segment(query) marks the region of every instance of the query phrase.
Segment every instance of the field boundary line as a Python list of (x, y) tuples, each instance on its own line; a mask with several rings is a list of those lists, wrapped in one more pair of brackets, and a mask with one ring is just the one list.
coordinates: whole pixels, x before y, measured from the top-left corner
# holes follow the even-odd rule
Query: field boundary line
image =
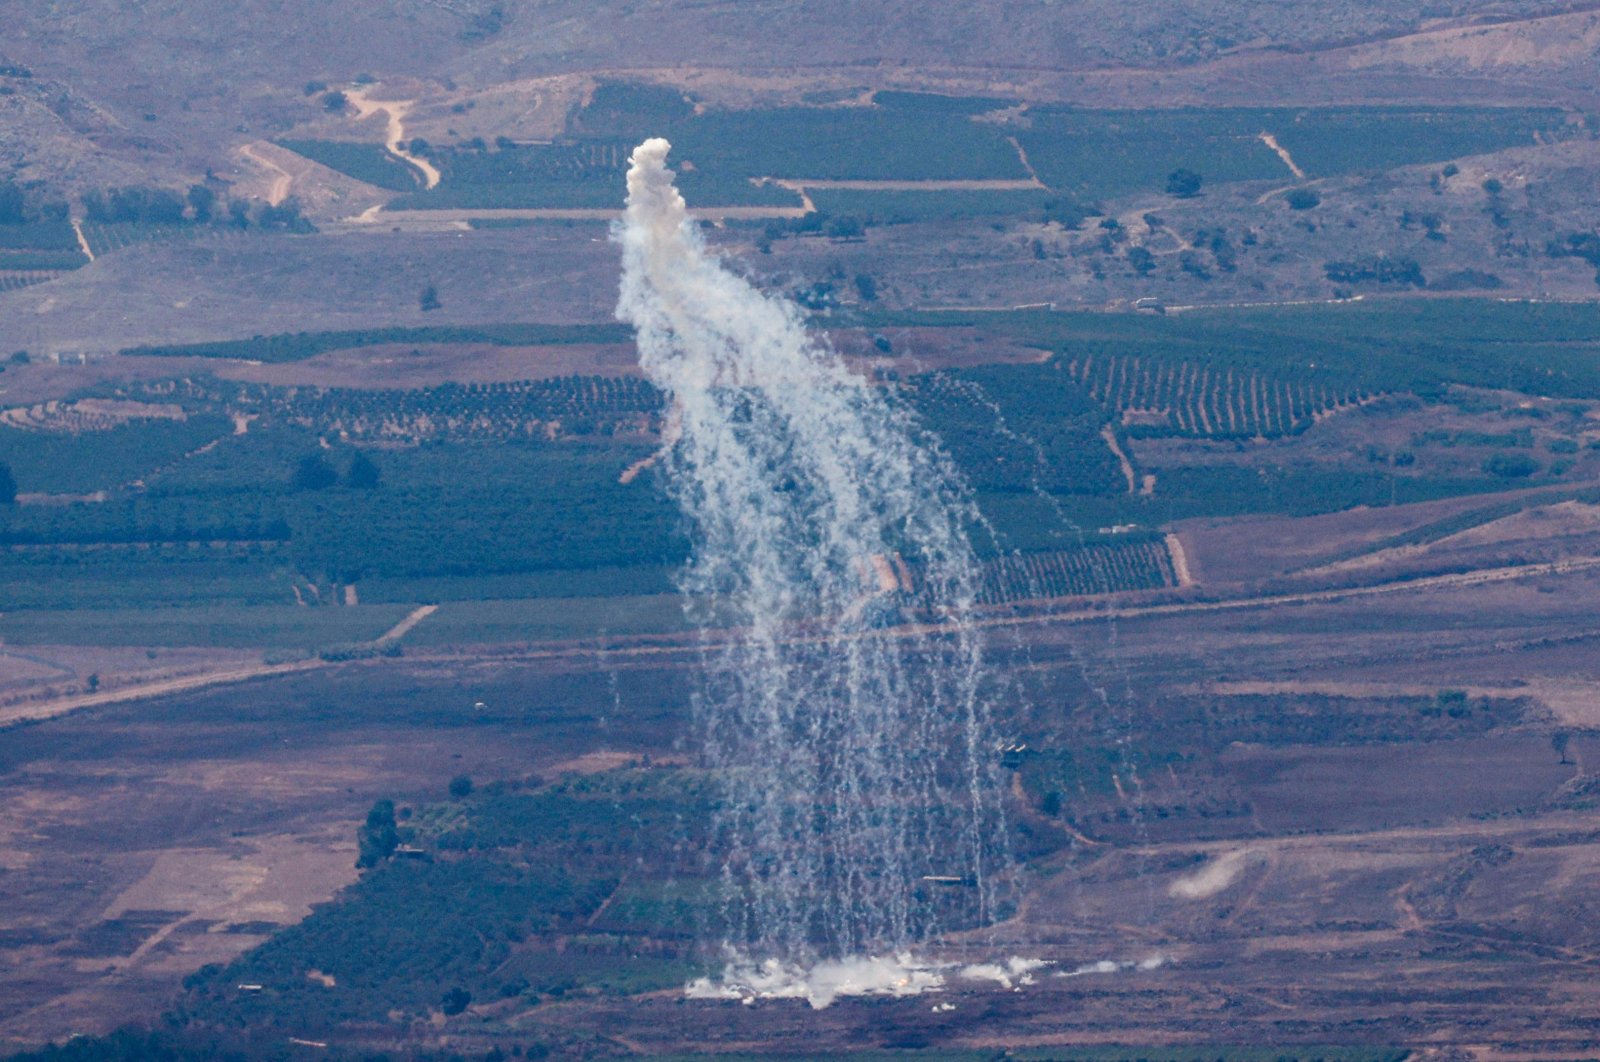
[[(1126, 619), (1204, 612), (1257, 609), (1285, 605), (1326, 603), (1375, 595), (1435, 589), (1457, 589), (1600, 568), (1600, 556), (1430, 576), (1362, 586), (1218, 600), (1044, 612), (1022, 616), (991, 616), (973, 620), (973, 627), (991, 629), (1032, 625), (1075, 624), (1111, 619)], [(734, 632), (708, 632), (705, 640), (667, 640), (629, 646), (609, 645), (602, 650), (608, 659), (666, 656), (689, 653), (722, 643), (723, 636), (732, 637)], [(831, 644), (875, 638), (898, 638), (950, 630), (946, 624), (914, 624), (897, 627), (838, 635), (799, 635), (791, 641)], [(557, 646), (530, 643), (529, 648), (495, 654), (506, 659), (573, 659), (592, 656), (598, 651), (594, 645), (570, 642)]]

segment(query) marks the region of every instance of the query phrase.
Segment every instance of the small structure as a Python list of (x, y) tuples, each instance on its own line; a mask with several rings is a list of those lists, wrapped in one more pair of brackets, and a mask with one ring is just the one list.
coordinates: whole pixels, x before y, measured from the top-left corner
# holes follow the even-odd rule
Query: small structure
[(1023, 764), (1024, 759), (1031, 751), (1026, 743), (1014, 743), (1001, 746), (999, 750), (1001, 758), (1001, 765), (1006, 769), (1015, 771), (1020, 769)]

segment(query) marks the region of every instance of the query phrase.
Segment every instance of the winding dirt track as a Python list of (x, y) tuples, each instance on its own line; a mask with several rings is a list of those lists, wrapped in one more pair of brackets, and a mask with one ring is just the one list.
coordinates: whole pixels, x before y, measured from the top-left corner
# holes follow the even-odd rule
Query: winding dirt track
[(418, 169), (424, 177), (425, 188), (431, 189), (439, 185), (441, 174), (430, 162), (409, 152), (405, 146), (406, 140), (404, 119), (417, 100), (377, 101), (367, 98), (367, 90), (351, 90), (346, 97), (357, 108), (358, 118), (363, 119), (381, 110), (387, 116), (386, 148), (389, 152)]
[(255, 144), (248, 144), (239, 148), (239, 155), (260, 167), (275, 174), (266, 197), (270, 206), (279, 206), (290, 193), (293, 177), (287, 170), (260, 152)]

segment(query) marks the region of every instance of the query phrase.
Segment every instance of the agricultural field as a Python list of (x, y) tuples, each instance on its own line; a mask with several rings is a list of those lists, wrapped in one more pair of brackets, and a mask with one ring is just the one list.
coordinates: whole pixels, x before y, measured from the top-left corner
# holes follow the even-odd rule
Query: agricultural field
[(413, 166), (387, 151), (382, 145), (355, 142), (287, 139), (276, 142), (281, 146), (327, 167), (362, 181), (390, 191), (409, 192), (422, 186), (422, 175)]
[[(707, 796), (703, 776), (670, 748), (686, 719), (688, 646), (676, 655), (619, 635), (585, 653), (526, 658), (505, 651), (487, 668), (455, 653), (340, 665), (257, 685), (246, 702), (212, 690), (9, 733), (0, 785), (31, 777), (41, 757), (70, 757), (50, 774), (45, 829), (105, 818), (80, 844), (123, 831), (89, 919), (75, 921), (49, 889), (29, 894), (38, 929), (31, 980), (6, 980), (13, 1037), (51, 1013), (31, 1009), (68, 985), (107, 1015), (154, 1004), (170, 1015), (164, 1035), (193, 1043), (263, 1030), (358, 1051), (406, 1041), (423, 1021), (478, 1049), (580, 1053), (611, 1045), (611, 1028), (659, 1053), (760, 1034), (790, 1045), (837, 1041), (842, 1057), (918, 1043), (959, 1056), (1003, 1008), (1008, 1026), (1065, 1046), (1037, 1058), (1197, 1058), (1071, 1045), (1157, 1042), (1180, 1027), (1204, 1040), (1208, 1057), (1257, 1057), (1222, 1045), (1274, 1039), (1273, 1058), (1389, 1058), (1417, 1005), (1442, 1015), (1520, 1014), (1525, 1038), (1548, 1044), (1587, 1043), (1581, 1020), (1545, 995), (1567, 976), (1553, 948), (1586, 946), (1587, 923), (1558, 904), (1551, 882), (1595, 874), (1592, 798), (1570, 760), (1595, 754), (1586, 733), (1552, 748), (1570, 705), (1556, 680), (1581, 666), (1594, 573), (1545, 592), (1534, 583), (1422, 588), (1381, 598), (1311, 600), (1291, 612), (1192, 601), (1185, 610), (1032, 624), (1022, 642), (999, 641), (1019, 684), (1002, 705), (1005, 730), (1018, 742), (1014, 850), (1030, 864), (1024, 913), (1005, 927), (1004, 946), (1057, 964), (1017, 993), (974, 982), (936, 996), (956, 1009), (931, 1013), (928, 1000), (841, 1002), (826, 1010), (679, 1001), (677, 987), (706, 968), (690, 936), (717, 916), (714, 879), (698, 859)], [(333, 898), (305, 916), (264, 913), (274, 877), (205, 901), (174, 895), (162, 913), (135, 906), (163, 844), (199, 847), (219, 828), (246, 867), (289, 856), (283, 824), (336, 850), (341, 865), (317, 871)], [(135, 808), (88, 799), (111, 755), (144, 794)], [(1319, 1018), (1287, 1034), (1274, 1008), (1225, 1007), (1225, 1001), (1316, 997)], [(202, 821), (182, 819), (183, 784), (205, 786), (212, 812)], [(1426, 967), (1378, 995), (1366, 990), (1373, 967)], [(119, 973), (71, 972), (83, 955)], [(163, 840), (124, 822), (167, 823)], [(1494, 949), (1459, 948), (1461, 937), (1495, 940)], [(53, 861), (15, 871), (34, 881)], [(952, 959), (983, 950), (955, 940)], [(190, 854), (189, 873), (214, 872)]]
[(158, 610), (154, 613), (147, 609), (71, 609), (66, 611), (30, 610), (11, 612), (0, 618), (0, 638), (13, 645), (200, 646), (223, 648), (249, 648), (315, 650), (373, 640), (402, 619), (408, 610), (404, 606), (388, 605), (310, 609), (287, 605), (259, 606), (205, 606)]
[[(1595, 597), (1600, 588), (1600, 155), (1592, 63), (1600, 13), (1535, 0), (1104, 6), (1007, 0), (992, 11), (933, 4), (871, 20), (833, 5), (551, 5), (357, 0), (332, 16), (298, 0), (217, 20), (185, 0), (136, 11), (63, 0), (0, 43), (0, 1021), (0, 1049), (32, 1062), (612, 1058), (1134, 1062), (1599, 1057), (1591, 973), (1600, 942), (1586, 899), (1600, 883)], [(996, 679), (983, 690), (1006, 795), (1000, 917), (978, 929), (970, 880), (929, 877), (917, 897), (945, 916), (940, 993), (837, 1001), (686, 999), (685, 986), (726, 959), (706, 946), (730, 917), (709, 761), (697, 752), (698, 672), (724, 632), (698, 630), (679, 592), (692, 541), (666, 486), (674, 402), (640, 375), (631, 331), (616, 320), (618, 250), (610, 231), (632, 147), (659, 134), (709, 251), (760, 290), (780, 294), (951, 463), (969, 488), (977, 620)], [(851, 643), (938, 629), (911, 550), (862, 559), (865, 600)], [(959, 972), (1009, 956), (1042, 963), (1025, 974)]]
[(447, 343), (476, 343), (521, 346), (622, 342), (631, 338), (622, 326), (605, 324), (585, 325), (508, 324), (504, 325), (398, 327), (353, 331), (332, 331), (255, 336), (251, 339), (126, 348), (121, 353), (132, 356), (219, 358), (274, 363), (304, 360), (330, 351), (392, 343), (434, 344)]
[(967, 191), (864, 190), (856, 189), (820, 188), (807, 191), (818, 213), (831, 217), (856, 219), (865, 227), (970, 218), (1047, 217), (1059, 198), (1046, 189)]
[[(1534, 143), (1537, 137), (1561, 133), (1567, 117), (1557, 109), (1370, 108), (1350, 109), (1245, 108), (1123, 112), (1038, 108), (1030, 112), (1030, 127), (1017, 134), (1040, 178), (1052, 188), (1098, 199), (1159, 190), (1174, 169), (1190, 169), (1208, 182), (1312, 180), (1450, 160)], [(1301, 172), (1296, 174), (1264, 139), (1271, 135)]]
[[(1014, 346), (1051, 352), (1044, 360), (899, 372), (896, 391), (968, 479), (984, 518), (978, 549), (995, 564), (987, 602), (1177, 588), (1180, 581), (1157, 531), (1177, 520), (1273, 513), (1303, 515), (1539, 488), (1579, 488), (1594, 476), (1597, 320), (1590, 306), (1491, 304), (1460, 300), (1139, 316), (1106, 314), (864, 314), (848, 323), (861, 335), (984, 334)], [(357, 599), (405, 604), (666, 594), (687, 544), (651, 467), (667, 401), (637, 376), (562, 376), (520, 382), (384, 387), (290, 387), (200, 375), (100, 387), (75, 400), (13, 410), (0, 428), (0, 451), (26, 501), (0, 514), (0, 583), (12, 586), (12, 609), (107, 608), (119, 595), (156, 605), (283, 605)], [(514, 325), (293, 334), (132, 352), (144, 363), (182, 355), (224, 366), (239, 358), (284, 365), (378, 342), (560, 344), (617, 338), (614, 326)], [(442, 610), (416, 637), (494, 640), (546, 628), (514, 601), (507, 612)], [(573, 632), (640, 628), (601, 605), (593, 620), (574, 618)]]
[[(1174, 170), (1190, 170), (1211, 184), (1317, 179), (1462, 158), (1570, 134), (1565, 113), (1555, 108), (1229, 108), (1122, 111), (1041, 105), (1003, 99), (879, 91), (869, 105), (793, 107), (739, 110), (693, 107), (687, 97), (668, 87), (606, 82), (569, 119), (565, 138), (552, 143), (484, 142), (426, 145), (442, 177), (437, 187), (417, 191), (415, 168), (373, 144), (284, 139), (278, 143), (349, 176), (407, 194), (389, 203), (392, 209), (608, 208), (617, 204), (616, 190), (631, 146), (649, 135), (671, 139), (685, 197), (702, 206), (796, 206), (800, 202), (791, 190), (762, 182), (766, 177), (819, 186), (812, 198), (819, 212), (879, 223), (1034, 213), (1049, 194), (1091, 201), (1161, 191)], [(1013, 181), (1009, 194), (915, 190), (915, 182)], [(878, 191), (828, 189), (836, 182), (889, 182)]]

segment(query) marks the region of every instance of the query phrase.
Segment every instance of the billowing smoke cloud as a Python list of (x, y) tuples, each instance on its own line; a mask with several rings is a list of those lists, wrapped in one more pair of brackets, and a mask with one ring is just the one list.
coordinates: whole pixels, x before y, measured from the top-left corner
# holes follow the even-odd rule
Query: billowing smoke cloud
[(794, 306), (764, 295), (708, 253), (666, 166), (667, 141), (652, 138), (632, 153), (625, 218), (615, 229), (624, 265), (618, 316), (636, 328), (641, 367), (671, 398), (675, 441), (661, 463), (668, 489), (688, 518), (695, 550), (681, 581), (694, 618), (737, 631), (732, 638), (708, 639), (697, 711), (706, 764), (725, 787), (716, 831), (726, 890), (726, 939), (751, 959), (739, 977), (792, 979), (801, 966), (855, 983), (912, 976), (906, 963), (862, 957), (903, 954), (952, 923), (971, 924), (995, 917), (997, 869), (1006, 866), (999, 772), (990, 727), (984, 645), (972, 619), (978, 571), (965, 531), (976, 515), (949, 464), (893, 395), (852, 373), (832, 351), (809, 337)]
[(963, 966), (919, 960), (907, 952), (890, 957), (859, 957), (833, 961), (822, 960), (807, 968), (772, 960), (756, 965), (734, 961), (719, 980), (704, 978), (690, 983), (685, 993), (691, 998), (737, 999), (749, 1005), (763, 999), (804, 999), (815, 1009), (823, 1009), (841, 998), (861, 996), (910, 996), (939, 991), (962, 982), (989, 982), (1011, 991), (1035, 984), (1033, 973), (1049, 964), (1045, 961), (1012, 957), (1001, 962)]

